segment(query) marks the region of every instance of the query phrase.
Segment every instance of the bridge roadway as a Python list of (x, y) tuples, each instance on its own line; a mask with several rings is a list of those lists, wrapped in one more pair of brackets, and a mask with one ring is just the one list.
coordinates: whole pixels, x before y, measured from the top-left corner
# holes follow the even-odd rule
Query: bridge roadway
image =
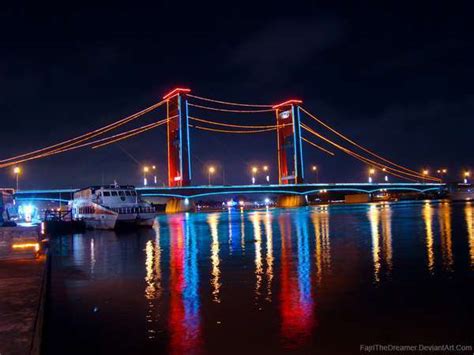
[[(292, 195), (299, 195), (301, 196), (321, 193), (323, 190), (328, 192), (367, 193), (373, 193), (384, 190), (388, 191), (425, 193), (425, 192), (441, 190), (445, 185), (440, 183), (316, 183), (312, 184), (264, 185), (222, 185), (200, 186), (176, 187), (137, 187), (137, 189), (144, 198), (149, 197), (175, 198), (182, 199), (191, 199), (195, 200), (213, 196), (228, 195), (263, 194)], [(15, 194), (15, 198), (19, 201), (48, 201), (67, 202), (72, 199), (72, 193), (78, 189), (52, 189), (48, 190), (20, 190)]]

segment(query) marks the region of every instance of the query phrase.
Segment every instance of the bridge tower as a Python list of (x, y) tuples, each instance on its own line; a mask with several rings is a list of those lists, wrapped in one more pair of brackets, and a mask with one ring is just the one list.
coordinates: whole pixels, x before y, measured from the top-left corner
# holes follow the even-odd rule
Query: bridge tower
[(188, 119), (188, 109), (187, 94), (192, 90), (181, 88), (175, 88), (162, 98), (167, 101), (167, 117), (168, 121), (167, 126), (168, 169), (168, 187), (178, 187), (190, 185), (191, 179), (191, 169), (190, 146)]
[(276, 111), (277, 131), (278, 157), (279, 184), (298, 184), (303, 183), (304, 177), (302, 142), (300, 122), (300, 108), (301, 100), (289, 100), (272, 107)]

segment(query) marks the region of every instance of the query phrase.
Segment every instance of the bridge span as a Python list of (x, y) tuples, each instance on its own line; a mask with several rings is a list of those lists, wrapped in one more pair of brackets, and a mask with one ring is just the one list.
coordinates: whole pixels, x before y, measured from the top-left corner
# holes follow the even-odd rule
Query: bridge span
[[(314, 183), (312, 184), (300, 184), (236, 185), (187, 186), (175, 187), (137, 187), (137, 189), (144, 199), (159, 198), (183, 200), (197, 200), (220, 196), (230, 196), (252, 194), (268, 194), (284, 196), (300, 196), (311, 195), (334, 192), (351, 194), (358, 193), (370, 194), (382, 191), (393, 192), (414, 192), (423, 193), (440, 190), (446, 185), (441, 183)], [(26, 190), (17, 191), (14, 196), (17, 201), (29, 202), (38, 201), (53, 201), (65, 203), (72, 199), (72, 195), (77, 189), (72, 188), (66, 189)]]

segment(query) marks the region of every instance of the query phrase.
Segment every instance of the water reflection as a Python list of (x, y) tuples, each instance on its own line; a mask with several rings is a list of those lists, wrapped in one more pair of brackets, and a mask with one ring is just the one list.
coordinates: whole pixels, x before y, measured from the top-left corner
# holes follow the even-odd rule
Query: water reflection
[(430, 273), (434, 273), (435, 256), (434, 252), (433, 223), (433, 208), (429, 202), (425, 202), (423, 206), (422, 215), (423, 215), (423, 219), (425, 226), (426, 238), (427, 260), (428, 269)]
[(251, 221), (253, 226), (255, 247), (255, 275), (256, 279), (255, 292), (255, 296), (257, 302), (261, 294), (260, 290), (262, 282), (263, 275), (262, 254), (262, 234), (260, 225), (261, 221), (259, 211), (251, 214), (249, 218)]
[(273, 242), (272, 219), (272, 214), (267, 210), (264, 217), (266, 240), (266, 261), (267, 267), (266, 271), (267, 283), (267, 289), (266, 300), (271, 302), (272, 298), (272, 292), (273, 270), (273, 264), (274, 260), (273, 251)]
[(474, 217), (472, 203), (471, 201), (467, 201), (466, 204), (464, 211), (465, 213), (465, 218), (467, 227), (468, 235), (469, 250), (470, 260), (471, 267), (474, 266)]
[(386, 203), (382, 203), (380, 204), (371, 204), (368, 213), (371, 228), (372, 244), (372, 253), (374, 269), (374, 279), (376, 283), (380, 282), (382, 269), (383, 267), (388, 277), (392, 270), (392, 230), (391, 223), (392, 213), (390, 204)]
[[(342, 341), (358, 341), (351, 349), (357, 349), (360, 339), (387, 341), (385, 334), (396, 334), (401, 324), (405, 324), (406, 310), (424, 310), (417, 313), (417, 325), (407, 329), (406, 333), (419, 335), (418, 327), (446, 332), (467, 328), (465, 307), (472, 288), (472, 272), (474, 264), (474, 203), (457, 204), (432, 201), (428, 203), (375, 204), (351, 206), (320, 206), (311, 208), (166, 215), (160, 215), (154, 230), (127, 232), (90, 231), (81, 235), (59, 237), (51, 240), (53, 270), (51, 294), (56, 306), (51, 310), (54, 330), (48, 344), (57, 347), (55, 354), (62, 354), (57, 338), (73, 344), (76, 334), (83, 334), (89, 341), (78, 341), (81, 353), (94, 353), (93, 345), (106, 343), (101, 347), (115, 353), (222, 353), (228, 352), (251, 353), (309, 353), (351, 353), (351, 351), (329, 352), (340, 337), (340, 328), (352, 333)], [(128, 336), (136, 349), (115, 341)], [(453, 285), (461, 290), (452, 302)], [(434, 270), (450, 270), (449, 278)], [(84, 312), (97, 306), (100, 312)], [(466, 257), (472, 267), (466, 271)], [(374, 324), (382, 330), (374, 332)]]
[(322, 206), (313, 210), (311, 217), (315, 235), (315, 247), (316, 269), (316, 278), (318, 285), (322, 283), (321, 282), (323, 275), (326, 271), (330, 271), (331, 265), (329, 230), (329, 213), (327, 206)]
[(197, 349), (201, 342), (200, 314), (199, 311), (200, 304), (198, 292), (199, 279), (197, 263), (197, 255), (196, 236), (193, 227), (184, 219), (182, 215), (176, 215), (168, 218), (168, 222), (170, 230), (170, 311), (169, 319), (170, 341), (170, 352), (178, 354), (188, 353)]
[(297, 265), (294, 265), (292, 247), (292, 226), (289, 214), (282, 214), (279, 218), (279, 224), (281, 235), (281, 288), (280, 292), (281, 312), (281, 324), (282, 338), (286, 347), (292, 348), (296, 348), (307, 342), (311, 333), (314, 321), (313, 316), (313, 303), (311, 291), (309, 240), (307, 230), (307, 224), (301, 220), (304, 217), (300, 215), (295, 216), (296, 237), (297, 251)]
[(219, 213), (212, 213), (208, 215), (207, 221), (209, 225), (212, 240), (211, 243), (211, 257), (212, 269), (211, 273), (212, 277), (211, 280), (211, 284), (213, 289), (212, 293), (214, 302), (220, 303), (220, 289), (221, 285), (220, 280), (220, 263), (219, 252), (220, 250), (218, 234)]
[(446, 271), (452, 271), (453, 263), (452, 240), (451, 212), (451, 206), (449, 202), (445, 201), (440, 204), (439, 209), (439, 224), (440, 228), (441, 248), (443, 263)]

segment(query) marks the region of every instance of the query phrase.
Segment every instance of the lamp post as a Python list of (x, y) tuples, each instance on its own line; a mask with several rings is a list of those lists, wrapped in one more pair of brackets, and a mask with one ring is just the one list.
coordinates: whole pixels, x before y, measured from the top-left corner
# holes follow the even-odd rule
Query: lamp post
[(468, 179), (470, 175), (470, 171), (465, 171), (464, 174), (464, 183), (466, 184), (468, 183)]
[(252, 184), (255, 184), (256, 180), (256, 175), (258, 171), (258, 168), (256, 167), (252, 167)]
[(386, 173), (387, 169), (385, 168), (383, 168), (382, 171), (385, 172), (384, 181), (387, 182), (388, 182), (388, 178), (389, 179), (387, 174)]
[(211, 175), (214, 174), (215, 171), (215, 167), (214, 166), (210, 166), (208, 170), (208, 184), (210, 187), (211, 183)]
[(264, 167), (263, 165), (263, 170), (266, 174), (266, 182), (269, 183), (270, 181), (270, 177), (268, 172), (269, 170), (269, 168), (266, 164)]
[(314, 164), (311, 168), (311, 170), (315, 173), (316, 179), (316, 183), (319, 183), (319, 171), (317, 166), (315, 165)]
[(425, 179), (428, 175), (429, 174), (429, 170), (425, 169), (424, 169), (422, 173), (423, 177), (423, 183), (425, 183)]
[(373, 175), (375, 174), (375, 170), (374, 168), (370, 168), (369, 171), (368, 182), (371, 183), (373, 182)]
[(20, 190), (19, 189), (19, 176), (21, 173), (21, 168), (17, 166), (18, 167), (14, 167), (13, 171), (16, 177), (16, 191)]
[(154, 184), (157, 185), (157, 181), (156, 166), (154, 165), (153, 164), (152, 168), (154, 176)]
[(146, 186), (148, 185), (147, 176), (148, 171), (149, 173), (149, 168), (148, 166), (144, 166), (143, 169), (143, 185)]

